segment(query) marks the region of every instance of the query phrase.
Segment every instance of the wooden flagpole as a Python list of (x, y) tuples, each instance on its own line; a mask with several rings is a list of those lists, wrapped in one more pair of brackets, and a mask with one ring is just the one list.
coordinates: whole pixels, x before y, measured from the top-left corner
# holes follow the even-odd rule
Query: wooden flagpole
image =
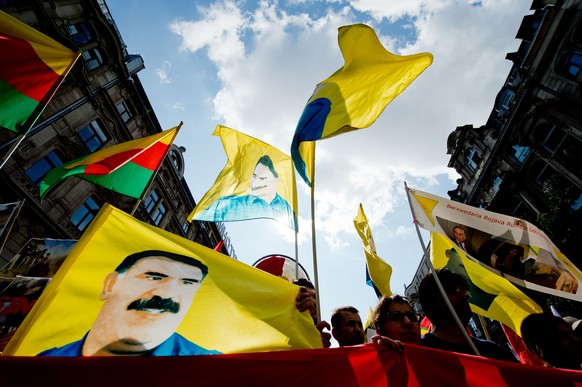
[(425, 246), (418, 224), (415, 217), (410, 197), (410, 192), (407, 186), (406, 182), (404, 182), (405, 189), (410, 209), (412, 215), (416, 230), (423, 253), (421, 263), (422, 265), (422, 260), (426, 260), (441, 294), (441, 295), (459, 328), (472, 350), (477, 356), (481, 356), (475, 345), (469, 336), (465, 326), (461, 321), (453, 307), (445, 291), (434, 267), (431, 260), (428, 257), (430, 246), (426, 247)]

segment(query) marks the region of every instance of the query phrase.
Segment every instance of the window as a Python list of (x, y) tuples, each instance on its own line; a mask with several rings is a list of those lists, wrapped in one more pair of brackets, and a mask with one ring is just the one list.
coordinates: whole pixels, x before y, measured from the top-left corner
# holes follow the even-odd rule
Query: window
[(124, 100), (116, 105), (117, 110), (122, 119), (124, 123), (128, 122), (132, 116), (131, 111), (130, 111), (128, 106)]
[(155, 189), (154, 189), (146, 199), (144, 204), (147, 212), (151, 214), (151, 213), (156, 205), (159, 201), (160, 200), (158, 195)]
[(582, 68), (582, 56), (576, 53), (566, 53), (559, 60), (557, 68), (561, 72), (569, 78), (576, 79), (580, 73), (580, 71)]
[(551, 177), (555, 175), (555, 171), (550, 165), (543, 161), (539, 160), (531, 164), (530, 171), (530, 176), (533, 181), (541, 187), (543, 187), (544, 183), (550, 180)]
[(101, 51), (97, 48), (93, 48), (83, 52), (83, 57), (87, 65), (90, 70), (94, 70), (100, 67), (103, 63), (103, 57)]
[(502, 92), (501, 92), (497, 105), (497, 110), (501, 116), (508, 112), (515, 94), (516, 93), (511, 90), (507, 89)]
[(477, 153), (473, 147), (471, 147), (467, 149), (466, 153), (466, 157), (467, 163), (471, 169), (471, 170), (476, 171), (479, 166), (481, 162), (481, 158), (479, 154)]
[(547, 123), (540, 125), (536, 128), (534, 136), (538, 144), (539, 144), (547, 151), (552, 155), (553, 155), (559, 146), (564, 136), (564, 133), (558, 126)]
[(52, 151), (43, 158), (38, 161), (25, 171), (26, 175), (38, 186), (44, 177), (50, 170), (63, 164), (62, 158), (58, 155), (56, 151)]
[(189, 222), (186, 220), (183, 225), (182, 228), (185, 234), (187, 234), (190, 226), (190, 222)]
[(106, 143), (108, 139), (97, 121), (92, 121), (91, 123), (79, 131), (80, 136), (91, 152), (93, 152), (99, 149)]
[(515, 152), (514, 152), (513, 156), (520, 166), (524, 163), (531, 151), (530, 147), (525, 146), (513, 145), (512, 148), (513, 148)]
[(91, 41), (92, 40), (92, 36), (86, 24), (84, 23), (77, 23), (75, 24), (71, 24), (67, 26), (69, 33), (77, 46), (81, 46)]
[(78, 231), (84, 231), (89, 224), (99, 211), (100, 207), (97, 203), (95, 199), (91, 196), (77, 209), (70, 219), (73, 224), (80, 230)]
[(159, 225), (163, 217), (166, 212), (166, 209), (163, 203), (160, 203), (158, 207), (156, 209), (151, 215), (153, 223), (157, 226)]
[(146, 199), (144, 204), (146, 209), (153, 221), (154, 225), (158, 226), (167, 210), (161, 200), (160, 196), (154, 188)]

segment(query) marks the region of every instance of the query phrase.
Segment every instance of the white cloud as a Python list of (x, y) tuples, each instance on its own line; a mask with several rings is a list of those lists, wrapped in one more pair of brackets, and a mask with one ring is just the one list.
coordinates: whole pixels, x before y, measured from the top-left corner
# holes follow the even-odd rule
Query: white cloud
[(169, 76), (169, 72), (171, 68), (171, 64), (172, 65), (170, 61), (164, 61), (162, 67), (163, 68), (157, 68), (153, 71), (158, 77), (160, 81), (161, 84), (168, 84), (172, 82)]
[[(448, 135), (458, 126), (469, 124), (484, 125), (511, 65), (505, 58), (505, 53), (517, 50), (519, 42), (513, 38), (529, 5), (523, 1), (503, 0), (482, 2), (429, 0), (355, 0), (349, 3), (352, 8), (330, 7), (328, 13), (312, 16), (305, 13), (291, 14), (280, 8), (278, 3), (260, 2), (258, 8), (245, 13), (231, 0), (217, 3), (203, 10), (202, 20), (173, 22), (171, 27), (182, 39), (181, 49), (196, 52), (204, 48), (216, 67), (221, 84), (213, 102), (218, 121), (269, 143), (288, 153), (295, 126), (306, 101), (317, 84), (344, 64), (337, 43), (337, 27), (358, 22), (353, 11), (366, 12), (376, 24), (409, 16), (417, 40), (409, 42), (398, 53), (402, 55), (428, 51), (434, 54), (434, 63), (391, 104), (372, 127), (318, 142), (316, 156), (316, 222), (318, 231), (329, 246), (336, 249), (343, 249), (342, 235), (354, 233), (352, 222), (359, 203), (363, 203), (370, 220), (378, 224), (405, 201), (402, 185), (404, 180), (414, 180), (428, 186), (435, 185), (437, 176), (448, 175), (452, 180), (456, 173), (447, 167), (446, 142)], [(302, 181), (298, 181), (302, 217), (310, 219), (307, 191)], [(394, 36), (379, 36), (386, 45), (396, 46)], [(299, 229), (310, 230), (309, 222)]]

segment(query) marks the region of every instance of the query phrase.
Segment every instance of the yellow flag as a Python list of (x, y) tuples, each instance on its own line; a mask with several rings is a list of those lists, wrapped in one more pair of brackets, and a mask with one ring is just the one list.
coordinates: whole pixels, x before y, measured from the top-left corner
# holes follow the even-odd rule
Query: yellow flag
[(390, 102), (395, 98), (432, 63), (433, 57), (429, 52), (405, 56), (394, 55), (384, 48), (372, 28), (362, 24), (339, 27), (338, 42), (345, 64), (328, 78), (318, 84), (308, 101), (298, 123), (291, 147), (291, 154), (298, 172), (310, 187), (313, 180), (313, 173), (315, 146), (314, 141), (330, 137), (353, 130), (369, 127), (379, 116)]
[[(249, 352), (321, 347), (321, 339), (308, 312), (299, 313), (294, 303), (298, 287), (282, 279), (237, 261), (196, 243), (139, 221), (106, 203), (80, 239), (6, 348), (4, 354), (30, 356), (49, 350), (45, 355), (74, 356), (96, 354), (137, 354), (168, 355)], [(178, 347), (184, 351), (172, 352)]]
[(467, 257), (465, 253), (448, 238), (438, 233), (431, 232), (431, 258), (435, 269), (445, 267), (452, 271), (461, 275), (467, 280), (471, 296), (469, 300), (472, 311), (480, 315), (494, 319), (508, 326), (521, 336), (520, 329), (522, 320), (531, 313), (541, 313), (542, 309), (524, 293), (506, 279), (486, 269)]
[(289, 156), (268, 144), (230, 128), (218, 124), (213, 134), (220, 137), (227, 156), (227, 163), (208, 192), (202, 198), (189, 216), (188, 220), (201, 220), (217, 222), (237, 221), (261, 218), (268, 218), (276, 220), (297, 231), (297, 209), (296, 182), (292, 162)]
[(377, 293), (379, 292), (378, 296), (388, 296), (392, 295), (390, 288), (390, 280), (393, 268), (377, 255), (375, 246), (370, 227), (369, 227), (367, 218), (363, 210), (362, 204), (360, 204), (357, 216), (354, 220), (354, 225), (362, 241), (366, 258), (367, 269), (372, 282), (367, 284), (373, 287)]

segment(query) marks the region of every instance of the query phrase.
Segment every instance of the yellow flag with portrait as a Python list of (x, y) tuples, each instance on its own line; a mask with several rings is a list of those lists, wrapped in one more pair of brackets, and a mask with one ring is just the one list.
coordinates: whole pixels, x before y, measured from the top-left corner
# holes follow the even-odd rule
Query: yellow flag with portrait
[(240, 132), (222, 125), (217, 125), (213, 135), (220, 136), (227, 158), (227, 163), (216, 179), (215, 183), (200, 200), (188, 218), (189, 221), (198, 220), (221, 222), (239, 221), (262, 218), (273, 219), (297, 230), (297, 203), (295, 175), (291, 158), (276, 148), (264, 142)]
[[(111, 348), (110, 354), (170, 355), (251, 352), (321, 347), (321, 339), (308, 312), (299, 313), (294, 303), (299, 287), (289, 282), (240, 262), (194, 242), (142, 222), (106, 203), (78, 242), (6, 348), (5, 355), (33, 356), (43, 352), (47, 355), (72, 356), (87, 355), (87, 345), (95, 331), (103, 332), (99, 338), (110, 337), (117, 338), (102, 348)], [(161, 319), (168, 315), (178, 327), (172, 333)], [(112, 312), (108, 319), (101, 318), (106, 304)], [(175, 347), (186, 347), (185, 352), (173, 353)], [(147, 330), (156, 332), (157, 337), (148, 337)], [(186, 294), (183, 287), (197, 291)], [(129, 279), (133, 285), (120, 285)], [(125, 263), (131, 257), (137, 257), (133, 262)], [(193, 344), (199, 352), (190, 350)], [(162, 345), (167, 347), (165, 352), (161, 351)], [(156, 340), (162, 344), (153, 346)], [(178, 315), (181, 321), (175, 322)]]

